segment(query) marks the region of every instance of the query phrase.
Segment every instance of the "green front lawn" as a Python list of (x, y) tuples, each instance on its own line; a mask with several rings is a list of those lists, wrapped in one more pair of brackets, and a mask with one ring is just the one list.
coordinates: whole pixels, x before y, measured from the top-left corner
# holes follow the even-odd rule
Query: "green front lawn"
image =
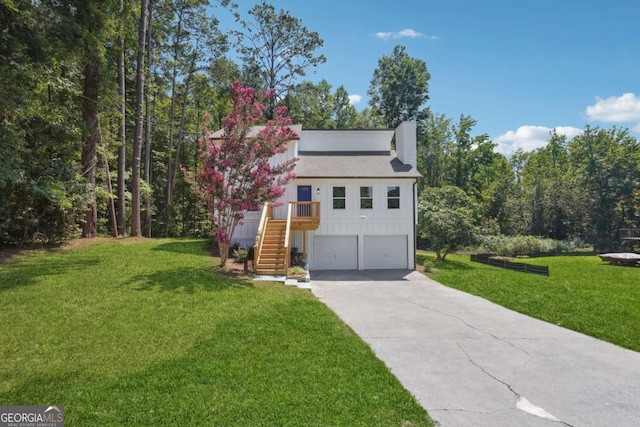
[[(640, 352), (640, 268), (613, 266), (603, 262), (596, 255), (583, 255), (530, 258), (522, 261), (532, 264), (549, 266), (551, 276), (547, 277), (528, 273), (510, 271), (469, 261), (469, 256), (451, 254), (444, 263), (435, 263), (435, 272), (428, 275), (443, 284), (484, 298), (511, 309)], [(434, 262), (435, 256), (419, 254), (420, 259), (429, 259)]]
[(308, 291), (271, 283), (255, 283), (217, 273), (217, 262), (202, 250), (203, 240), (174, 240), (108, 241), (79, 249), (24, 255), (0, 266), (0, 405), (64, 405), (66, 426), (171, 425), (218, 426), (291, 425), (433, 426), (425, 411), (375, 356), (371, 349)]

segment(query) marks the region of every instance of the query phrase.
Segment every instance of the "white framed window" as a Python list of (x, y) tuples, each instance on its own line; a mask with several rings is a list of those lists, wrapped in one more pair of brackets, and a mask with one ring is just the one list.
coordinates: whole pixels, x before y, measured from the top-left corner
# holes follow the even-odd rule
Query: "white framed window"
[(333, 205), (333, 209), (346, 209), (346, 187), (342, 186), (340, 187), (333, 187), (332, 190)]
[(387, 209), (400, 209), (400, 186), (387, 186)]
[(360, 186), (360, 209), (373, 209), (373, 187), (369, 186)]

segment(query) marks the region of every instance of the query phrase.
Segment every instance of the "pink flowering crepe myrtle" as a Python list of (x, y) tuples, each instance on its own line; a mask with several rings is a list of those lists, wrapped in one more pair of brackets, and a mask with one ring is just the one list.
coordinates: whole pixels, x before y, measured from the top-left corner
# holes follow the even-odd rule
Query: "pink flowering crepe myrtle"
[(206, 208), (212, 222), (211, 234), (216, 238), (219, 247), (222, 267), (226, 265), (231, 238), (237, 225), (242, 224), (247, 210), (255, 210), (267, 202), (274, 202), (285, 194), (285, 184), (295, 178), (293, 171), (297, 159), (291, 159), (275, 165), (270, 161), (274, 155), (287, 152), (287, 143), (299, 136), (291, 127), (291, 119), (287, 114), (287, 107), (281, 106), (275, 110), (273, 119), (267, 121), (257, 134), (250, 134), (251, 130), (263, 120), (263, 109), (271, 93), (243, 86), (237, 81), (230, 86), (233, 93), (233, 109), (226, 118), (223, 124), (223, 133), (219, 142), (215, 144), (208, 127), (209, 115), (205, 114), (203, 118), (205, 123), (203, 136), (200, 140), (198, 154), (202, 162), (202, 170), (192, 174), (185, 171), (185, 175), (200, 197), (200, 201)]

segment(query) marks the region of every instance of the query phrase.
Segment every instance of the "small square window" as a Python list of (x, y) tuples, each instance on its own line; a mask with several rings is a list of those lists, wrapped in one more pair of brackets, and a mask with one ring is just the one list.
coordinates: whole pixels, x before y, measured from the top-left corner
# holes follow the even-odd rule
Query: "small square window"
[(360, 187), (360, 208), (363, 209), (372, 209), (373, 207), (373, 187), (369, 186), (365, 187)]
[(346, 188), (344, 187), (333, 187), (332, 193), (333, 199), (333, 209), (345, 209), (346, 207)]
[(387, 204), (388, 209), (400, 209), (400, 186), (387, 186)]

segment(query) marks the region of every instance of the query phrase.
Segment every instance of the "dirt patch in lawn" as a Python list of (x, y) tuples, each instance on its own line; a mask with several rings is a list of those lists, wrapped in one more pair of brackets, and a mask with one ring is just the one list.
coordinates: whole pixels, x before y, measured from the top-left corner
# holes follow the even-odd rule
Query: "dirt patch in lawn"
[(132, 243), (146, 239), (147, 238), (141, 237), (113, 238), (112, 237), (98, 237), (90, 239), (84, 238), (80, 238), (63, 242), (64, 243), (48, 244), (37, 244), (26, 246), (21, 248), (15, 247), (0, 247), (0, 265), (11, 259), (20, 256), (43, 252), (50, 252), (74, 250), (91, 246), (101, 242), (119, 241), (124, 244)]

